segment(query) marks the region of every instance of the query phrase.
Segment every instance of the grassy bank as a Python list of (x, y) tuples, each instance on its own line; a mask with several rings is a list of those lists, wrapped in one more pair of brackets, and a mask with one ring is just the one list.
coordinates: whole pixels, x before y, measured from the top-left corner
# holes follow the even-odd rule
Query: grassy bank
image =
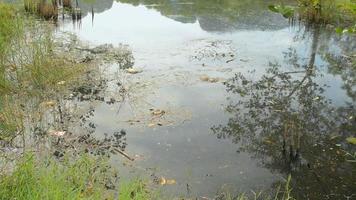
[(150, 194), (145, 188), (145, 184), (140, 181), (136, 181), (119, 184), (116, 172), (112, 170), (105, 160), (84, 155), (75, 160), (69, 158), (61, 161), (56, 160), (52, 158), (37, 160), (34, 154), (29, 154), (18, 160), (14, 170), (10, 175), (6, 174), (0, 175), (0, 199), (33, 200), (61, 200), (65, 199), (76, 200), (86, 199), (97, 200), (108, 199), (106, 200), (115, 199), (127, 200), (131, 199), (140, 200), (152, 199)]
[(332, 25), (338, 27), (338, 32), (343, 32), (356, 33), (356, 2), (352, 0), (296, 0), (294, 5), (289, 5), (285, 2), (283, 0), (282, 3), (278, 5), (270, 5), (269, 8), (271, 11), (276, 12), (281, 14), (285, 17), (294, 20), (296, 19), (303, 22), (307, 24), (317, 24)]
[[(90, 199), (91, 200), (148, 200), (171, 199), (189, 200), (189, 198), (160, 197), (155, 189), (149, 189), (148, 183), (140, 180), (128, 181), (119, 180), (116, 171), (112, 169), (105, 159), (83, 155), (76, 159), (70, 158), (65, 158), (60, 161), (52, 157), (38, 159), (34, 154), (28, 154), (16, 161), (16, 165), (11, 171), (13, 172), (3, 171), (0, 174), (0, 199), (33, 200), (61, 200), (65, 199), (78, 200)], [(291, 200), (295, 199), (291, 197), (290, 176), (287, 181), (279, 187), (276, 188), (274, 192), (254, 192), (243, 194), (232, 194), (227, 191), (219, 193), (216, 197), (210, 200)]]
[[(0, 189), (0, 199), (34, 200), (45, 199), (124, 199), (151, 199), (150, 193), (146, 189), (142, 181), (136, 181), (125, 183), (118, 182), (118, 175), (107, 163), (105, 159), (88, 155), (84, 153), (68, 154), (59, 159), (50, 152), (28, 153), (41, 151), (32, 147), (26, 146), (26, 134), (32, 134), (32, 129), (28, 127), (29, 122), (39, 122), (43, 116), (41, 112), (42, 107), (54, 107), (53, 99), (61, 98), (68, 90), (68, 86), (77, 84), (77, 79), (83, 76), (90, 66), (71, 61), (64, 55), (55, 51), (55, 44), (52, 32), (52, 25), (32, 15), (28, 15), (23, 9), (6, 4), (0, 2), (0, 131)], [(5, 149), (12, 148), (22, 149), (21, 153), (12, 154)], [(20, 136), (23, 140), (17, 140)]]
[(36, 111), (38, 107), (42, 102), (52, 98), (78, 78), (87, 68), (83, 65), (68, 61), (64, 55), (54, 54), (54, 43), (52, 33), (52, 26), (46, 23), (42, 23), (32, 16), (26, 15), (22, 9), (18, 9), (6, 4), (0, 3), (0, 77), (0, 141), (11, 142), (15, 137), (24, 133), (23, 122), (26, 116), (30, 116), (32, 111)]

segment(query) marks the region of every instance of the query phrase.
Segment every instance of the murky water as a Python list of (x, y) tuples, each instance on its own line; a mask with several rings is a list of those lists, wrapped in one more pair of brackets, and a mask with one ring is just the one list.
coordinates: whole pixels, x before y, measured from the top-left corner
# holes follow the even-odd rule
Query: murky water
[[(306, 28), (302, 26), (291, 27), (286, 19), (265, 9), (272, 1), (213, 1), (164, 1), (128, 0), (115, 2), (108, 0), (103, 0), (92, 4), (80, 4), (84, 12), (80, 23), (65, 22), (57, 29), (74, 33), (92, 45), (110, 43), (114, 45), (127, 44), (132, 49), (135, 60), (134, 67), (142, 69), (143, 73), (122, 75), (119, 79), (113, 75), (118, 69), (117, 65), (107, 66), (106, 75), (111, 77), (108, 89), (115, 92), (118, 80), (130, 86), (129, 94), (124, 102), (110, 104), (97, 102), (93, 107), (93, 115), (88, 120), (96, 126), (95, 134), (101, 136), (119, 129), (125, 129), (127, 142), (126, 153), (139, 159), (123, 170), (126, 176), (134, 177), (138, 174), (161, 176), (176, 180), (176, 184), (163, 187), (164, 193), (176, 196), (213, 197), (220, 188), (227, 186), (234, 191), (243, 191), (267, 189), (274, 186), (291, 174), (293, 194), (300, 199), (345, 199), (356, 191), (355, 165), (345, 157), (346, 151), (352, 152), (355, 148), (345, 142), (346, 137), (355, 135), (355, 65), (350, 61), (356, 52), (356, 39), (349, 36), (341, 37), (324, 28), (314, 27)], [(234, 83), (229, 79), (240, 73), (248, 80), (236, 76)], [(155, 110), (164, 111), (155, 115)], [(117, 164), (123, 165), (124, 158)]]

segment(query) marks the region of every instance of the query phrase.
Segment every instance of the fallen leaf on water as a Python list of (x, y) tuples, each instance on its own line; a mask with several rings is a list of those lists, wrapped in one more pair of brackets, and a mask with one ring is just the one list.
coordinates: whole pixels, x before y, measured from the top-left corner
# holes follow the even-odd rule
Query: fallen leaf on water
[(314, 98), (313, 101), (319, 100), (321, 98), (318, 96)]
[(264, 143), (269, 144), (273, 144), (274, 142), (273, 141), (269, 139), (265, 139), (264, 142)]
[(66, 132), (64, 131), (53, 131), (49, 132), (49, 135), (54, 136), (60, 137), (65, 135)]
[(202, 75), (201, 77), (200, 75), (200, 80), (206, 82), (208, 82), (215, 83), (219, 81), (219, 78), (212, 78), (206, 75)]
[(44, 105), (48, 107), (52, 107), (55, 106), (56, 103), (53, 101), (46, 101), (48, 102), (44, 102)]
[(356, 137), (348, 137), (346, 140), (347, 142), (351, 144), (356, 145)]
[(63, 85), (67, 82), (65, 81), (61, 81), (56, 84), (58, 85)]
[(137, 153), (134, 157), (134, 159), (135, 161), (144, 160), (144, 156), (142, 155), (138, 155)]
[(171, 185), (176, 184), (176, 181), (173, 179), (167, 179), (163, 177), (160, 177), (159, 184), (162, 185)]
[(152, 111), (152, 113), (150, 114), (157, 116), (161, 116), (165, 114), (165, 111), (164, 110), (160, 110), (159, 109)]
[(206, 75), (202, 75), (201, 77), (200, 75), (200, 80), (203, 81), (209, 81), (209, 77)]
[(140, 73), (143, 71), (139, 69), (129, 68), (130, 69), (126, 69), (126, 72), (131, 74), (135, 74)]
[(152, 128), (156, 125), (153, 123), (152, 123), (148, 124), (149, 129), (150, 128)]
[(208, 81), (212, 83), (215, 83), (219, 81), (219, 78), (210, 78)]

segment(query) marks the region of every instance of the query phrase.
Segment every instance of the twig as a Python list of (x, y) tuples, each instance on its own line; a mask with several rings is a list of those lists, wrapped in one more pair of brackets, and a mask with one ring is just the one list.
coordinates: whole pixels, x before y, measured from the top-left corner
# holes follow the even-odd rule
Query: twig
[(129, 156), (129, 155), (122, 151), (116, 148), (114, 148), (114, 152), (115, 151), (119, 153), (131, 161), (134, 161), (134, 159)]

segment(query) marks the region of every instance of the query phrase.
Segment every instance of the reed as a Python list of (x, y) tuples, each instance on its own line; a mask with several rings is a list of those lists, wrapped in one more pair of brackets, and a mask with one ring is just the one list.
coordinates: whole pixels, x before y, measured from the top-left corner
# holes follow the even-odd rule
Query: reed
[(58, 7), (55, 1), (49, 1), (51, 2), (44, 0), (24, 0), (24, 5), (25, 11), (26, 11), (33, 14), (37, 14), (47, 20), (54, 20), (58, 19)]

